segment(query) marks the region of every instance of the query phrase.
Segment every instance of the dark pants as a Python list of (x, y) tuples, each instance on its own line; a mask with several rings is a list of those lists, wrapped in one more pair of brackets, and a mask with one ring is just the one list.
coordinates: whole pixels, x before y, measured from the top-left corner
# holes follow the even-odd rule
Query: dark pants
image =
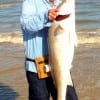
[[(51, 93), (51, 97), (52, 95), (53, 100), (57, 100), (57, 92), (54, 85), (51, 77), (43, 79), (38, 79), (38, 77), (36, 73), (27, 71), (26, 74), (29, 85), (29, 100), (49, 100), (50, 96)], [(67, 89), (66, 100), (78, 100), (76, 92), (74, 88), (75, 87), (68, 86)]]
[(29, 84), (29, 100), (49, 100), (50, 95), (51, 93), (51, 97), (52, 95), (53, 100), (56, 100), (57, 96), (56, 89), (55, 88), (51, 77), (43, 79), (38, 79), (38, 77), (36, 73), (31, 72), (27, 71), (26, 73), (28, 82)]

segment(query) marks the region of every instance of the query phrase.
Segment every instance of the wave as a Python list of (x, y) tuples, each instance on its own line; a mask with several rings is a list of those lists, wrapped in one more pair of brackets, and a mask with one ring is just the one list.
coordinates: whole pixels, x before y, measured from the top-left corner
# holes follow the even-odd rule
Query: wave
[(0, 34), (0, 43), (3, 42), (8, 42), (18, 44), (16, 43), (21, 44), (23, 43), (23, 39), (22, 38), (21, 33), (17, 32), (13, 33), (4, 33)]
[(88, 33), (90, 34), (80, 34), (76, 35), (78, 36), (78, 43), (81, 44), (100, 44), (100, 35), (98, 34), (92, 34)]
[(12, 2), (8, 2), (6, 3), (2, 3), (1, 2), (0, 7), (10, 7), (14, 5), (14, 3)]
[[(96, 34), (92, 32), (92, 35), (91, 32), (87, 33), (83, 32), (77, 32), (78, 40), (78, 44), (81, 44), (92, 43), (90, 44), (95, 43), (100, 44), (100, 34)], [(23, 44), (23, 39), (21, 33), (22, 32), (15, 32), (13, 33), (4, 33), (0, 34), (0, 43), (4, 42), (8, 42), (16, 44)], [(100, 30), (99, 29), (99, 31), (100, 31)]]
[(78, 32), (76, 33), (83, 34), (85, 33), (86, 34), (95, 34), (100, 35), (100, 28), (94, 29), (95, 28), (91, 29), (82, 29), (78, 30)]

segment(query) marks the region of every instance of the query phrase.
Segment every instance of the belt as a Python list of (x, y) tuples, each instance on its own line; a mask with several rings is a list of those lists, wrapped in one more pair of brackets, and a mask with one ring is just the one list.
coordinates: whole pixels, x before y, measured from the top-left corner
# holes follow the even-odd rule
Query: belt
[(35, 63), (35, 60), (30, 58), (26, 58), (26, 61), (30, 61)]
[[(36, 63), (36, 60), (35, 59), (27, 58), (26, 56), (26, 61), (30, 61)], [(43, 60), (45, 61), (38, 61), (38, 64), (40, 64), (44, 62), (47, 64), (48, 63), (48, 59)]]

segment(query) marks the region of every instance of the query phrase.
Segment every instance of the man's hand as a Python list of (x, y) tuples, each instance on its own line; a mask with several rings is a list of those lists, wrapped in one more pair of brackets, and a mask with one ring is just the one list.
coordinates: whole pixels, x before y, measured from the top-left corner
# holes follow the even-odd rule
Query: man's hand
[(48, 19), (51, 21), (53, 21), (58, 15), (59, 10), (57, 9), (50, 9), (48, 12)]

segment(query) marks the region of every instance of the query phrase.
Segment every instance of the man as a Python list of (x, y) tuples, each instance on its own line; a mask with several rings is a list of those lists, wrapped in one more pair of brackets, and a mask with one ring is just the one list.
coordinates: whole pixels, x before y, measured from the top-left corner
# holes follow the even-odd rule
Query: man
[[(30, 59), (34, 59), (40, 57), (49, 55), (48, 54), (48, 49), (47, 38), (48, 28), (50, 27), (51, 23), (56, 17), (58, 14), (58, 10), (53, 7), (56, 7), (60, 2), (60, 0), (50, 0), (52, 1), (46, 0), (23, 0), (22, 9), (21, 20), (21, 24), (23, 35), (24, 45), (25, 53), (25, 57)], [(29, 60), (25, 60), (25, 64), (26, 74), (29, 86), (29, 100), (49, 100), (50, 92), (54, 100), (56, 100), (56, 91), (52, 81), (52, 79), (51, 77), (42, 79), (38, 79), (37, 72), (36, 68), (35, 63)]]
[(36, 58), (46, 56), (48, 55), (48, 45), (47, 43), (48, 29), (51, 25), (52, 21), (57, 17), (59, 11), (60, 10), (56, 9), (57, 5), (62, 1), (60, 0), (23, 0), (22, 8), (21, 21), (21, 26), (23, 34), (24, 47), (26, 60), (25, 59), (25, 64), (26, 74), (28, 82), (29, 88), (29, 100), (49, 100), (50, 95), (50, 93), (53, 99), (54, 100), (58, 99), (57, 98), (57, 95), (56, 90), (51, 77), (46, 78), (42, 79), (39, 79), (37, 73), (36, 65), (34, 61)]

